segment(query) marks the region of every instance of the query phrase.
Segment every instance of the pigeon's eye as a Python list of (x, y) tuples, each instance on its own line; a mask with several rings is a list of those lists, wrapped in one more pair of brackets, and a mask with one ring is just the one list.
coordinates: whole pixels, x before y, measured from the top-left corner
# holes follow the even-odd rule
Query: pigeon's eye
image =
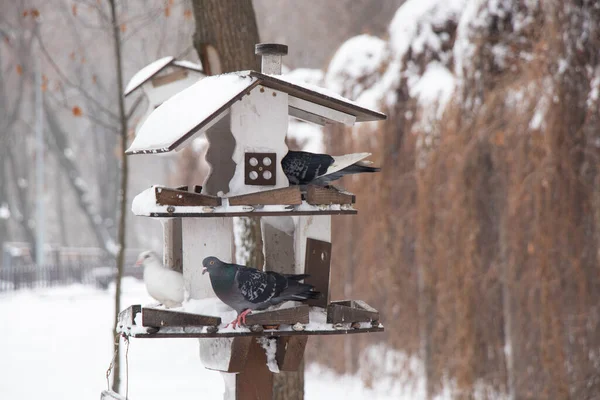
[(214, 261), (211, 260), (209, 263), (210, 265), (214, 265)]

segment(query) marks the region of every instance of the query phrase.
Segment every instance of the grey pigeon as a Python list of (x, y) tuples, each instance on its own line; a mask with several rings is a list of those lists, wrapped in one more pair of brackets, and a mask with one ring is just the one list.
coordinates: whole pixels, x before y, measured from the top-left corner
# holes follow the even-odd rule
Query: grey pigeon
[(212, 287), (217, 297), (223, 302), (234, 309), (238, 313), (238, 317), (230, 323), (235, 327), (241, 323), (245, 324), (246, 315), (253, 310), (260, 310), (288, 301), (303, 301), (320, 297), (320, 293), (315, 291), (312, 285), (298, 282), (309, 275), (284, 275), (270, 271), (266, 272), (236, 264), (225, 263), (215, 257), (208, 257), (203, 260), (203, 274), (209, 272)]
[(144, 271), (143, 276), (145, 285), (149, 295), (162, 304), (167, 308), (177, 307), (181, 306), (184, 299), (184, 282), (183, 275), (179, 272), (173, 270), (164, 266), (155, 253), (151, 251), (145, 251), (140, 254), (135, 266), (144, 266)]
[(290, 183), (294, 185), (310, 185), (327, 186), (331, 182), (349, 174), (378, 172), (381, 168), (369, 167), (370, 162), (363, 160), (372, 154), (368, 153), (358, 153), (341, 156), (333, 156), (326, 154), (320, 154), (301, 151), (292, 151), (290, 150), (282, 160), (282, 168)]

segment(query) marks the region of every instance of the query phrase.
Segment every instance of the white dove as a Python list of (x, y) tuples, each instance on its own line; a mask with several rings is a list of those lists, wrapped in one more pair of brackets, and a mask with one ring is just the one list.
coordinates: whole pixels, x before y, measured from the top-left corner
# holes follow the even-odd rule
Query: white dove
[(163, 304), (167, 308), (180, 307), (184, 299), (184, 282), (182, 273), (175, 271), (164, 266), (155, 253), (151, 251), (145, 251), (140, 254), (136, 263), (137, 266), (144, 266), (144, 271), (143, 276), (147, 291), (151, 297)]

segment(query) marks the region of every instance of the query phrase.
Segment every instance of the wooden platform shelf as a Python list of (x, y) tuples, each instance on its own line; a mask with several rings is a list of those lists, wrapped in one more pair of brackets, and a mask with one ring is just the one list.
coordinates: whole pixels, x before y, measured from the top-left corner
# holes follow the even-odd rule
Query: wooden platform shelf
[[(193, 192), (188, 191), (186, 186), (174, 189), (158, 186), (153, 186), (137, 195), (133, 201), (132, 209), (135, 215), (157, 218), (202, 218), (247, 216), (251, 217), (270, 216), (298, 216), (321, 215), (354, 215), (358, 213), (346, 200), (339, 204), (330, 199), (333, 194), (328, 192), (315, 199), (311, 197), (315, 204), (309, 204), (306, 200), (302, 200), (302, 195), (298, 187), (288, 187), (241, 195), (228, 198), (204, 195), (200, 193), (201, 187), (196, 185)], [(339, 192), (334, 196), (349, 196)]]
[[(377, 319), (376, 323), (366, 322), (359, 324), (315, 324), (318, 328), (312, 328), (309, 319), (309, 306), (303, 305), (297, 307), (250, 314), (246, 317), (247, 326), (236, 330), (218, 330), (221, 323), (221, 317), (210, 316), (160, 309), (148, 308), (137, 305), (133, 305), (123, 311), (119, 315), (119, 328), (121, 333), (127, 336), (139, 338), (230, 338), (251, 336), (256, 337), (276, 337), (349, 334), (373, 332), (383, 332), (384, 328)], [(248, 328), (263, 327), (257, 330)]]
[(190, 211), (180, 212), (175, 208), (173, 213), (165, 212), (151, 212), (148, 214), (139, 216), (146, 216), (154, 218), (203, 218), (226, 217), (252, 217), (275, 216), (284, 216), (337, 215), (357, 215), (357, 210), (352, 209), (348, 210), (336, 209), (329, 209), (309, 211), (296, 211), (292, 209), (288, 211), (268, 211), (257, 209), (250, 211), (229, 211), (225, 212), (211, 211), (206, 211), (201, 209)]
[(344, 300), (342, 301), (334, 301), (329, 304), (327, 308), (327, 322), (332, 324), (341, 323), (349, 323), (379, 321), (379, 312), (361, 300)]

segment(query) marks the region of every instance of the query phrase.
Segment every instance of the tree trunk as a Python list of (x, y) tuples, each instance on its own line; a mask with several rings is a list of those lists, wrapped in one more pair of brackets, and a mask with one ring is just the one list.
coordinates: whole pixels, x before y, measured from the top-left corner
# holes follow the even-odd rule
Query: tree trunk
[[(122, 60), (120, 31), (116, 13), (116, 9), (115, 0), (110, 0), (112, 34), (114, 42), (115, 60), (115, 68), (117, 76), (117, 92), (119, 113), (120, 131), (119, 130), (121, 157), (121, 176), (119, 196), (119, 210), (118, 245), (117, 257), (116, 258), (117, 270), (115, 294), (115, 309), (113, 333), (116, 332), (118, 321), (118, 316), (121, 307), (120, 303), (121, 291), (121, 280), (123, 273), (124, 259), (124, 255), (126, 244), (126, 223), (127, 201), (128, 169), (128, 158), (123, 154), (127, 147), (127, 118), (125, 110), (123, 93), (124, 91), (122, 67)], [(120, 341), (115, 341), (115, 351), (117, 355), (115, 359), (114, 374), (112, 389), (118, 391), (120, 384), (120, 356), (119, 347)]]
[(254, 10), (250, 0), (192, 0), (193, 5), (196, 28), (193, 38), (193, 44), (197, 51), (205, 71), (209, 75), (250, 69), (259, 70), (260, 66), (258, 58), (254, 53), (254, 45), (259, 42), (259, 37)]
[[(255, 44), (260, 42), (254, 11), (251, 0), (192, 0), (193, 5), (196, 29), (193, 39), (194, 44), (205, 71), (209, 75), (251, 69), (260, 71), (260, 62), (254, 51)], [(248, 254), (247, 264), (253, 266), (261, 268), (263, 264), (262, 244), (259, 218), (244, 218), (240, 221), (244, 226), (244, 233), (240, 239)], [(274, 400), (301, 400), (305, 397), (303, 392), (304, 378), (303, 368), (297, 372), (275, 374), (274, 387)]]

